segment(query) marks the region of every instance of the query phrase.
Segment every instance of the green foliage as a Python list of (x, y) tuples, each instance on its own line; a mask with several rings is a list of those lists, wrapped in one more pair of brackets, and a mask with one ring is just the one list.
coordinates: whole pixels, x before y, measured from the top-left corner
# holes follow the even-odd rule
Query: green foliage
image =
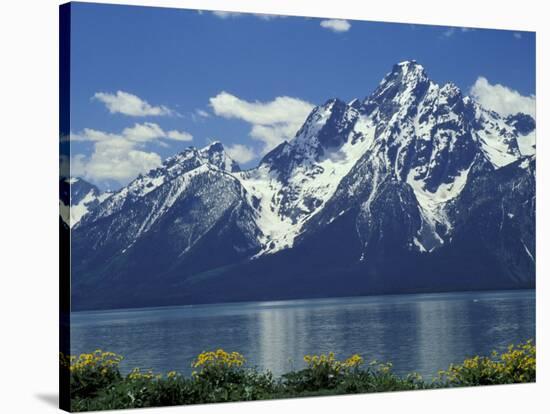
[(97, 349), (95, 352), (78, 356), (73, 356), (67, 357), (60, 353), (60, 363), (62, 367), (70, 371), (70, 383), (71, 399), (95, 396), (98, 392), (114, 382), (121, 379), (118, 366), (123, 358), (120, 356), (110, 352), (103, 352)]
[(244, 357), (237, 352), (228, 353), (221, 348), (214, 352), (204, 352), (198, 355), (196, 359), (192, 362), (192, 367), (199, 370), (193, 372), (192, 376), (199, 381), (211, 384), (217, 386), (229, 383), (234, 383), (240, 380), (244, 372), (243, 367), (246, 361)]
[(519, 383), (532, 382), (536, 381), (536, 347), (530, 340), (523, 344), (509, 346), (507, 351), (501, 354), (493, 352), (491, 357), (484, 357), (476, 356), (470, 359), (466, 359), (462, 364), (456, 365), (451, 365), (447, 371), (440, 371), (438, 381), (441, 386), (467, 386), (486, 385)]
[(343, 361), (338, 361), (332, 352), (327, 355), (304, 356), (307, 367), (300, 371), (287, 373), (283, 377), (285, 390), (298, 396), (305, 392), (311, 395), (318, 393), (322, 395), (393, 391), (402, 390), (421, 389), (429, 387), (418, 374), (412, 374), (403, 379), (393, 373), (391, 363), (380, 363), (373, 361), (366, 367), (362, 369), (363, 359), (358, 355), (354, 355)]
[(511, 347), (503, 354), (492, 353), (492, 357), (474, 357), (459, 365), (451, 365), (447, 371), (441, 371), (433, 382), (425, 382), (417, 373), (402, 377), (392, 372), (392, 365), (374, 361), (365, 366), (361, 357), (357, 354), (341, 361), (336, 359), (333, 353), (325, 355), (305, 355), (306, 368), (285, 374), (281, 379), (275, 380), (270, 372), (247, 367), (245, 358), (237, 352), (230, 353), (220, 350), (200, 353), (191, 366), (196, 369), (190, 377), (184, 377), (174, 371), (161, 375), (135, 369), (125, 377), (121, 376), (117, 367), (122, 357), (111, 353), (96, 352), (75, 357), (61, 357), (61, 364), (71, 372), (71, 407), (73, 411), (89, 411), (235, 401), (242, 401), (281, 398), (422, 389), (493, 384), (503, 384), (535, 381), (536, 369), (536, 349), (532, 341)]
[(242, 355), (236, 352), (228, 353), (221, 349), (214, 352), (204, 352), (198, 355), (197, 359), (193, 362), (192, 367), (198, 370), (193, 372), (192, 376), (200, 396), (199, 401), (210, 402), (243, 401), (263, 399), (273, 392), (275, 384), (272, 374), (268, 372), (260, 372), (255, 369), (244, 367), (246, 360)]
[(363, 363), (363, 359), (358, 355), (354, 355), (344, 361), (340, 361), (335, 358), (334, 353), (314, 355), (306, 355), (303, 360), (307, 365), (305, 369), (295, 372), (291, 372), (283, 375), (284, 383), (286, 387), (296, 392), (311, 391), (322, 389), (334, 389), (346, 378), (358, 372), (359, 368)]
[(185, 405), (200, 402), (200, 393), (192, 380), (177, 375), (163, 378), (158, 376), (151, 377), (147, 376), (130, 378), (130, 375), (123, 380), (118, 381), (103, 389), (95, 398), (87, 399), (76, 399), (72, 401), (72, 407), (73, 411), (91, 411), (113, 409), (138, 408), (148, 407), (178, 405), (185, 401)]

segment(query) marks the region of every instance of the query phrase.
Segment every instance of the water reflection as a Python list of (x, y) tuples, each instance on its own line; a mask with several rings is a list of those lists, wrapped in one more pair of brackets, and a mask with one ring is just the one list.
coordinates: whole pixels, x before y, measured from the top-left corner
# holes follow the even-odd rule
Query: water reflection
[(535, 336), (535, 296), (533, 291), (507, 292), (414, 295), (304, 301), (272, 302), (130, 310), (73, 313), (71, 317), (72, 332), (71, 341), (72, 353), (88, 352), (99, 348), (119, 353), (126, 357), (121, 369), (126, 372), (133, 367), (152, 368), (159, 373), (174, 369), (190, 374), (193, 357), (205, 350), (220, 348), (243, 353), (251, 365), (270, 369), (277, 375), (303, 366), (302, 355), (332, 351), (342, 358), (358, 352), (368, 360), (393, 361), (396, 372), (403, 373), (415, 371), (429, 377), (453, 362), (459, 362), (472, 354), (487, 354), (493, 349), (504, 349), (509, 343), (526, 340)]

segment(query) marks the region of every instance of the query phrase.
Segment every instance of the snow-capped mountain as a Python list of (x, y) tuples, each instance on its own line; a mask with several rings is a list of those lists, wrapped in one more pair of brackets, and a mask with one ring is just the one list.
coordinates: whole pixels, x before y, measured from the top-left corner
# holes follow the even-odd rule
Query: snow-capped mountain
[[(198, 175), (210, 169), (233, 173), (240, 171), (239, 165), (225, 153), (223, 146), (220, 142), (215, 142), (200, 150), (192, 147), (166, 160), (161, 167), (151, 170), (145, 175), (141, 175), (111, 196), (107, 202), (102, 205), (85, 218), (82, 224), (91, 223), (105, 217), (112, 216), (130, 205), (149, 200), (148, 194), (161, 187), (175, 184), (174, 179), (185, 184), (185, 179)], [(168, 194), (170, 198), (162, 208), (169, 208), (171, 203), (177, 198), (177, 192), (183, 188), (178, 188)], [(153, 215), (148, 218), (153, 219), (157, 216)], [(133, 224), (137, 224), (134, 219)]]
[(203, 149), (191, 148), (165, 161), (162, 166), (141, 176), (90, 210), (73, 230), (73, 303), (80, 308), (134, 306), (413, 291), (529, 287), (535, 283), (535, 120), (524, 113), (504, 117), (479, 105), (450, 82), (441, 86), (430, 80), (422, 66), (412, 60), (395, 65), (371, 95), (346, 103), (334, 98), (313, 109), (294, 138), (279, 145), (264, 157), (257, 167), (242, 172), (218, 142)]
[(112, 195), (110, 192), (102, 192), (94, 185), (80, 178), (74, 178), (61, 178), (59, 184), (60, 198), (59, 202), (60, 216), (64, 223), (70, 227), (75, 226), (88, 212), (92, 210)]
[[(259, 231), (254, 221), (252, 208), (245, 202), (244, 189), (235, 175), (239, 170), (238, 165), (227, 155), (218, 141), (202, 149), (191, 148), (166, 160), (163, 165), (139, 177), (117, 192), (85, 217), (73, 232), (73, 273), (78, 274), (92, 268), (97, 277), (104, 271), (107, 277), (114, 272), (120, 275), (138, 275), (147, 269), (158, 277), (164, 272), (179, 265), (203, 271), (213, 264), (226, 264), (238, 259), (256, 254), (259, 249)], [(209, 255), (208, 250), (216, 248), (216, 255)]]
[(369, 117), (363, 116), (355, 109), (336, 99), (332, 99), (313, 110), (294, 139), (289, 142), (284, 142), (264, 157), (257, 168), (243, 172), (237, 175), (246, 190), (249, 203), (255, 207), (257, 223), (263, 234), (261, 254), (272, 253), (293, 246), (294, 240), (301, 231), (303, 225), (314, 215), (321, 210), (334, 193), (338, 185), (373, 142), (375, 125)]

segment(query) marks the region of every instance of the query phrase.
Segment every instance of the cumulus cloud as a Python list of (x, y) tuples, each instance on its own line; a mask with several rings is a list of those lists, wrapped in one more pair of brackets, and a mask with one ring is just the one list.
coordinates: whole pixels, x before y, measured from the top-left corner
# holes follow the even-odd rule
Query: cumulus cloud
[(253, 148), (240, 144), (236, 144), (231, 146), (227, 146), (226, 149), (227, 152), (231, 158), (239, 163), (246, 163), (256, 158), (257, 154), (255, 152)]
[(297, 98), (282, 96), (268, 102), (249, 102), (224, 91), (210, 99), (210, 105), (216, 115), (230, 119), (240, 119), (252, 125), (250, 135), (253, 138), (264, 143), (262, 153), (266, 153), (280, 143), (293, 137), (313, 108), (312, 104)]
[(130, 116), (142, 117), (145, 116), (162, 116), (173, 115), (176, 113), (164, 105), (157, 106), (153, 106), (146, 101), (133, 94), (118, 90), (115, 94), (100, 92), (95, 93), (92, 99), (97, 100), (105, 104), (110, 113), (114, 114), (118, 113)]
[(122, 140), (108, 140), (95, 143), (93, 152), (89, 158), (82, 154), (77, 154), (71, 158), (71, 173), (75, 176), (80, 176), (95, 182), (100, 182), (108, 180), (114, 180), (121, 184), (125, 184), (138, 175), (157, 167), (162, 163), (161, 158), (156, 152), (149, 152), (135, 148), (130, 142)]
[(271, 125), (253, 125), (250, 134), (251, 137), (264, 143), (264, 148), (262, 151), (263, 155), (284, 141), (292, 139), (305, 120), (308, 114), (298, 122), (282, 123)]
[(535, 96), (524, 96), (515, 90), (499, 84), (490, 84), (488, 80), (484, 77), (478, 77), (475, 83), (470, 90), (470, 95), (483, 106), (500, 114), (505, 115), (515, 114), (521, 112), (535, 117), (536, 101)]
[(125, 184), (130, 180), (140, 174), (157, 167), (161, 164), (161, 158), (159, 154), (144, 149), (145, 144), (149, 142), (156, 142), (160, 145), (164, 144), (162, 139), (182, 141), (189, 141), (193, 139), (190, 133), (175, 130), (165, 131), (158, 125), (154, 123), (137, 123), (133, 126), (125, 128), (119, 133), (113, 133), (87, 128), (81, 132), (71, 134), (71, 141), (86, 141), (94, 143), (91, 155), (77, 154), (71, 158), (71, 171), (72, 175), (83, 177), (95, 182), (100, 182), (108, 180), (114, 180), (121, 184)]
[(297, 118), (302, 122), (304, 118), (312, 109), (313, 105), (300, 99), (285, 96), (277, 97), (272, 101), (266, 102), (255, 101), (251, 102), (241, 99), (229, 93), (223, 91), (216, 96), (210, 99), (210, 104), (213, 109), (215, 114), (227, 118), (236, 118), (241, 119), (252, 124), (270, 125), (280, 123), (288, 123)]
[(183, 131), (171, 130), (166, 133), (166, 137), (173, 140), (182, 141), (191, 141), (193, 138), (191, 134), (187, 132)]
[(157, 139), (163, 137), (167, 136), (160, 126), (154, 123), (150, 123), (146, 122), (141, 124), (136, 123), (134, 126), (125, 128), (122, 132), (122, 136), (130, 140), (137, 142), (145, 142)]
[(89, 128), (85, 128), (81, 133), (71, 133), (71, 141), (105, 141), (109, 140), (130, 141), (137, 143), (143, 143), (160, 139), (170, 139), (182, 141), (190, 141), (193, 139), (192, 135), (184, 131), (170, 130), (172, 131), (164, 131), (158, 124), (149, 122), (143, 123), (136, 123), (131, 127), (126, 127), (119, 133), (111, 133)]
[(337, 33), (346, 32), (351, 28), (351, 24), (346, 20), (338, 19), (330, 19), (326, 20), (322, 20), (320, 23), (321, 28), (322, 27), (330, 30)]

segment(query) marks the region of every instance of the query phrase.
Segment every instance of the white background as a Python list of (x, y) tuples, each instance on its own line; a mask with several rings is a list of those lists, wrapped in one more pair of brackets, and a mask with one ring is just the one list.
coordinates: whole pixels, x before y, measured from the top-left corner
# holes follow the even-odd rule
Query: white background
[[(58, 290), (58, 0), (10, 0), (1, 2), (0, 21), (0, 266), (0, 413), (32, 413), (57, 412)], [(143, 1), (117, 1), (122, 3), (285, 14), (525, 30), (537, 30), (537, 179), (538, 183), (537, 308), (538, 381), (536, 385), (498, 386), (459, 390), (445, 390), (278, 401), (151, 409), (147, 413), (221, 413), (336, 412), (479, 413), (483, 412), (514, 413), (547, 411), (550, 391), (548, 344), (548, 281), (549, 275), (548, 244), (548, 176), (549, 146), (547, 142), (548, 120), (541, 115), (549, 112), (548, 84), (543, 74), (550, 76), (548, 61), (549, 43), (548, 14), (544, 1), (416, 0), (380, 0), (376, 1), (328, 0), (197, 0)]]

